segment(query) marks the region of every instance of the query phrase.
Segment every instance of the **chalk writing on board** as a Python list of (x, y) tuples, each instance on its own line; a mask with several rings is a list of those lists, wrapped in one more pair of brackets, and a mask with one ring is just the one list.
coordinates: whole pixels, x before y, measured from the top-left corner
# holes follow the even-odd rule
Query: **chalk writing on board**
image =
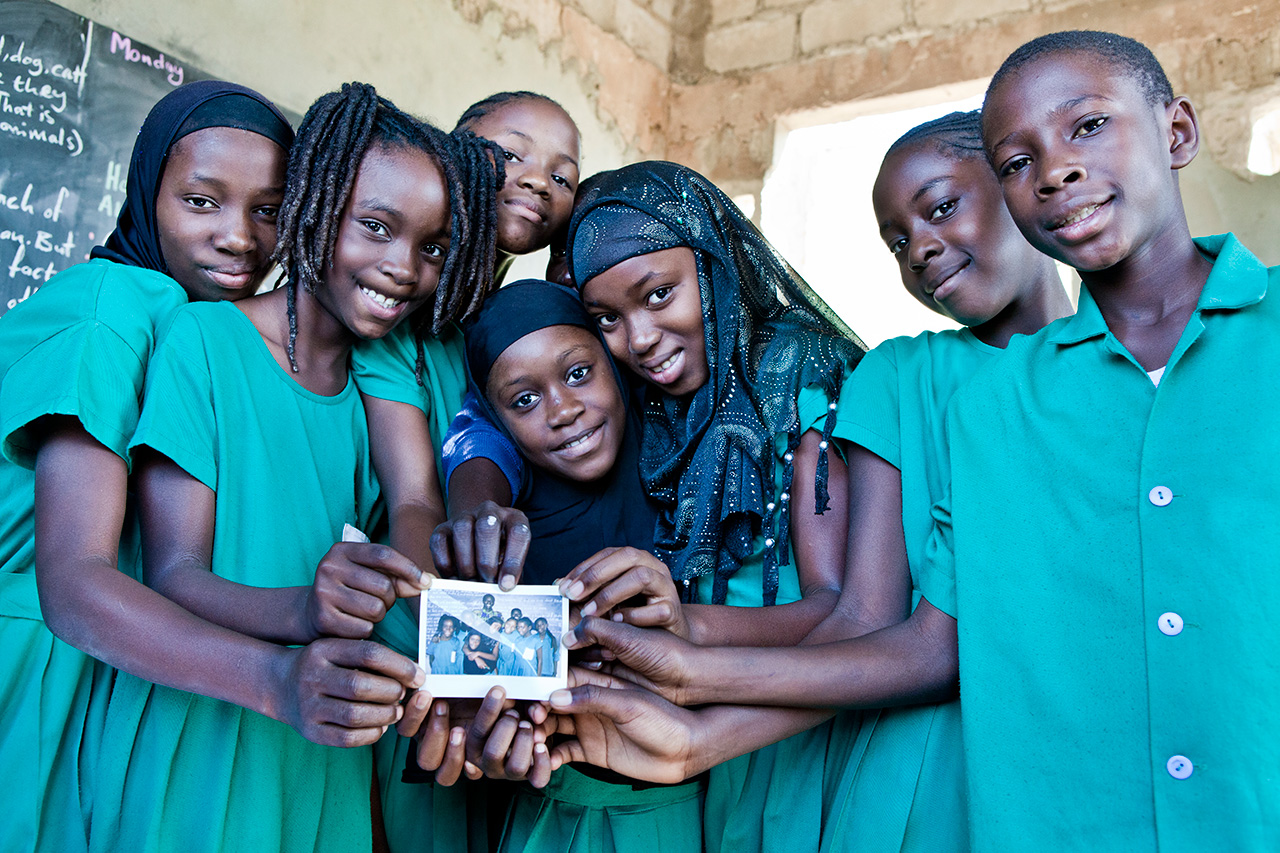
[(124, 200), (128, 161), (137, 132), (152, 105), (176, 86), (209, 76), (166, 53), (111, 28), (105, 28), (48, 0), (0, 0), (0, 315), (30, 296), (61, 270), (86, 259), (93, 246), (102, 243), (113, 228)]

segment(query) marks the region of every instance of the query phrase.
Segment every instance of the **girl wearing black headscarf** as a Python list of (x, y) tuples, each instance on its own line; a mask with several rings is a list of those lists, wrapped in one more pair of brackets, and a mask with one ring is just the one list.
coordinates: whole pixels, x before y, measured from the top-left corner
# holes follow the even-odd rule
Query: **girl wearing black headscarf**
[[(524, 280), (504, 287), (488, 299), (466, 334), (467, 368), (472, 387), (484, 415), (510, 439), (523, 458), (523, 483), (514, 505), (528, 516), (532, 536), (522, 580), (534, 584), (551, 583), (604, 548), (629, 546), (646, 552), (652, 549), (657, 508), (646, 499), (639, 476), (640, 425), (626, 387), (600, 339), (595, 323), (572, 290), (543, 281)], [(503, 850), (649, 851), (659, 838), (663, 852), (702, 851), (701, 808), (704, 785), (700, 779), (674, 786), (649, 785), (593, 768), (562, 767), (541, 791), (524, 785), (514, 799), (503, 835)]]
[[(670, 163), (649, 161), (597, 176), (577, 202), (568, 237), (573, 278), (615, 357), (648, 382), (639, 472), (647, 494), (660, 504), (655, 546), (690, 603), (683, 607), (694, 642), (721, 645), (784, 645), (798, 642), (832, 612), (842, 578), (847, 524), (843, 461), (830, 452), (842, 382), (865, 351), (860, 341), (788, 265), (725, 195), (695, 171)], [(821, 771), (832, 731), (829, 724), (712, 769), (705, 810), (706, 848), (817, 850), (822, 813)]]
[[(203, 82), (176, 89), (154, 107), (137, 137), (128, 177), (127, 196), (117, 228), (89, 262), (69, 268), (3, 317), (0, 336), (0, 642), (7, 652), (0, 667), (0, 730), (5, 731), (0, 770), (8, 785), (6, 820), (0, 823), (0, 849), (85, 850), (93, 769), (112, 671), (85, 653), (156, 679), (166, 674), (192, 690), (220, 674), (231, 684), (237, 677), (231, 664), (246, 652), (233, 636), (200, 622), (131, 579), (138, 545), (131, 526), (124, 526), (130, 439), (137, 421), (145, 368), (163, 319), (188, 299), (244, 295), (262, 282), (275, 244), (274, 217), (283, 190), (285, 158), (293, 133), (278, 111), (258, 93), (227, 83)], [(193, 643), (219, 638), (224, 645), (196, 661), (176, 662), (181, 650), (148, 648), (143, 625), (166, 624)]]

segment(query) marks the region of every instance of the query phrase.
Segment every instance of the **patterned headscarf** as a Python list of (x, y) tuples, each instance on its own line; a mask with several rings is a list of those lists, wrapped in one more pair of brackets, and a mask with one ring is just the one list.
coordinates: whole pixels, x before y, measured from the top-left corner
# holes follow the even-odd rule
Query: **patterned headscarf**
[[(861, 341), (809, 287), (724, 194), (700, 174), (676, 164), (656, 161), (632, 165), (593, 177), (593, 185), (578, 198), (569, 232), (570, 264), (579, 287), (623, 260), (677, 246), (693, 248), (697, 263), (709, 374), (708, 383), (685, 399), (648, 388), (640, 466), (645, 489), (661, 506), (655, 545), (688, 596), (695, 579), (713, 578), (712, 601), (723, 603), (729, 581), (752, 551), (754, 537), (764, 534), (764, 602), (776, 601), (779, 566), (790, 562), (789, 508), (792, 459), (801, 439), (797, 400), (800, 389), (816, 385), (835, 401), (845, 375), (866, 351)], [(816, 513), (827, 509), (827, 450), (836, 415), (834, 401), (826, 418), (818, 468)], [(788, 435), (780, 492), (775, 487), (774, 437)]]

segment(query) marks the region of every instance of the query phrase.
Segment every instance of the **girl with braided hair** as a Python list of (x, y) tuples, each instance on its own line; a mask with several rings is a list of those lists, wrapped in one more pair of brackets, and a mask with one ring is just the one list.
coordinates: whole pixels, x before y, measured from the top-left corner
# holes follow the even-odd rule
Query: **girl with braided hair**
[[(423, 582), (418, 566), (385, 545), (337, 544), (346, 523), (366, 529), (377, 495), (365, 418), (348, 363), (355, 341), (380, 337), (415, 315), (441, 325), (467, 312), (490, 275), (491, 261), (469, 243), (487, 230), (475, 221), (458, 140), (403, 113), (365, 84), (352, 84), (320, 98), (307, 113), (290, 154), (277, 257), (289, 277), (284, 287), (238, 304), (199, 304), (180, 310), (150, 364), (144, 409), (130, 446), (137, 451), (145, 581), (192, 612), (237, 632), (281, 645), (312, 643), (325, 636), (363, 641), (398, 597), (417, 594)], [(368, 850), (373, 834), (370, 801), (374, 757), (370, 748), (337, 749), (308, 742), (284, 726), (227, 703), (120, 675), (111, 698), (98, 796), (116, 812), (92, 827), (91, 846), (97, 850)], [(363, 729), (373, 705), (355, 706), (329, 725), (329, 742), (347, 747), (370, 742)], [(359, 672), (316, 701), (329, 704), (369, 679)], [(374, 701), (395, 702), (405, 694), (397, 684)], [(372, 658), (376, 644), (364, 643), (360, 654)]]

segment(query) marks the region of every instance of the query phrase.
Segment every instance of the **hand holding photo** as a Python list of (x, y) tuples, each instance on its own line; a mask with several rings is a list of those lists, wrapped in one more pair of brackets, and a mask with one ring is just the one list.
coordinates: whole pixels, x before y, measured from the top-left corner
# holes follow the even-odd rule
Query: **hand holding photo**
[(482, 698), (493, 685), (502, 685), (510, 699), (546, 700), (554, 690), (567, 687), (567, 659), (560, 639), (568, 625), (568, 602), (555, 586), (522, 586), (506, 593), (496, 584), (434, 579), (431, 587), (421, 593), (419, 637), (419, 663), (428, 674), (423, 689), (438, 697), (463, 698)]

